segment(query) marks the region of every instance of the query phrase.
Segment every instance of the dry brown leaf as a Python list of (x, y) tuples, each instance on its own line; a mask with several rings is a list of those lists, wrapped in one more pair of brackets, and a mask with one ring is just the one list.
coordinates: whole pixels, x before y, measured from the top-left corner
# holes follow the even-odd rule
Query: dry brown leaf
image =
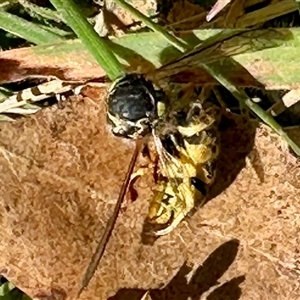
[[(19, 81), (29, 77), (39, 77), (58, 78), (62, 80), (79, 82), (98, 79), (105, 76), (105, 72), (101, 68), (93, 59), (87, 61), (88, 55), (86, 51), (80, 52), (80, 54), (76, 52), (61, 56), (45, 56), (43, 60), (41, 55), (37, 56), (30, 48), (22, 48), (3, 52), (0, 56), (0, 61), (2, 68), (2, 72), (0, 72), (0, 82), (4, 83), (9, 82)], [(251, 68), (252, 64), (246, 65), (240, 68), (239, 72), (228, 72), (228, 75), (234, 84), (238, 86), (257, 86), (257, 81), (252, 77), (259, 76), (260, 69), (264, 67), (264, 62), (259, 62), (255, 69), (251, 71), (252, 76), (247, 72), (247, 68)], [(206, 73), (206, 72), (199, 68), (189, 71), (183, 72), (173, 76), (172, 80), (179, 82), (193, 82), (196, 84), (207, 84), (211, 83), (216, 84), (216, 80)], [(146, 65), (140, 60), (132, 57), (130, 62), (131, 64), (130, 70), (135, 70), (139, 66)]]
[[(237, 27), (235, 26), (236, 22), (236, 20), (245, 14), (244, 8), (245, 6), (246, 0), (241, 0), (239, 1), (235, 1), (231, 2), (228, 8), (228, 11), (224, 17), (224, 19), (223, 26), (227, 28)], [(241, 27), (247, 27), (246, 25), (242, 25)]]
[[(148, 289), (152, 300), (173, 298), (180, 293), (192, 298), (223, 299), (256, 299), (299, 299), (299, 268), (300, 188), (294, 184), (299, 176), (299, 164), (287, 165), (279, 137), (264, 126), (259, 127), (243, 118), (226, 115), (222, 123), (222, 151), (217, 182), (209, 202), (170, 234), (159, 239), (152, 245), (141, 244), (141, 233), (150, 195), (151, 173), (137, 182), (138, 197), (119, 218), (101, 264), (87, 290), (82, 293), (81, 299), (140, 299)], [(133, 148), (134, 143), (113, 137), (106, 124), (104, 96), (106, 91), (93, 89), (89, 95), (93, 98), (74, 98), (62, 107), (47, 108), (33, 116), (16, 122), (0, 124), (0, 147), (1, 229), (1, 243), (0, 270), (4, 275), (32, 297), (62, 300), (75, 298), (84, 272), (114, 206)], [(251, 164), (245, 159), (246, 155), (250, 156)], [(257, 170), (254, 162), (261, 166)]]
[[(66, 55), (44, 55), (35, 53), (34, 48), (28, 47), (27, 48), (23, 48), (6, 51), (1, 52), (0, 59), (1, 68), (0, 77), (0, 82), (2, 83), (18, 81), (31, 76), (56, 77), (63, 80), (87, 80), (92, 78), (105, 76), (105, 73), (97, 63), (86, 50), (80, 51), (71, 51)], [(68, 41), (71, 45), (76, 42), (72, 41)]]
[(298, 102), (299, 102), (300, 98), (300, 89), (294, 89), (285, 94), (282, 98), (283, 104), (284, 102), (285, 107), (290, 107)]
[(274, 0), (270, 2), (266, 2), (268, 5), (257, 10), (251, 11), (246, 14), (241, 15), (240, 18), (237, 19), (235, 24), (236, 28), (254, 26), (260, 23), (266, 22), (271, 20), (277, 17), (283, 16), (287, 14), (292, 12), (297, 11), (298, 8), (296, 2), (292, 0), (288, 0), (282, 1), (278, 0)]
[[(192, 3), (186, 0), (182, 0), (184, 1), (176, 1), (169, 12), (167, 17), (166, 19), (170, 24), (182, 21), (183, 20), (187, 19), (200, 14), (204, 13), (204, 9), (200, 6)], [(184, 30), (184, 27), (180, 29)]]
[[(114, 29), (120, 29), (125, 30), (125, 27), (133, 24), (140, 21), (129, 12), (121, 7), (112, 0), (106, 0), (105, 2), (107, 10), (111, 13), (114, 14), (115, 20), (119, 20), (115, 23), (108, 23), (111, 24), (116, 25)], [(148, 17), (150, 17), (155, 14), (157, 9), (157, 5), (156, 1), (152, 0), (136, 0), (134, 1), (127, 1), (127, 2), (142, 13)]]
[[(38, 77), (58, 78), (62, 80), (80, 82), (94, 79), (98, 79), (107, 75), (87, 50), (83, 48), (79, 40), (71, 40), (57, 45), (57, 47), (63, 47), (65, 51), (57, 53), (50, 53), (49, 49), (55, 49), (56, 45), (54, 44), (37, 48), (33, 47), (29, 47), (4, 51), (0, 53), (0, 62), (1, 66), (0, 79), (1, 83), (13, 82), (23, 80), (29, 77), (40, 78)], [(124, 67), (130, 71), (135, 71), (138, 67), (142, 66), (147, 69), (148, 65), (142, 57), (132, 51), (123, 52), (119, 49), (119, 53), (122, 52), (122, 62)]]
[[(262, 0), (253, 0), (233, 1), (229, 3), (229, 0), (216, 2), (218, 14), (209, 22), (206, 21), (207, 12), (195, 12), (186, 18), (174, 21), (175, 23), (170, 25), (171, 28), (178, 31), (183, 30), (190, 30), (202, 28), (245, 28), (264, 23), (273, 19), (298, 10), (297, 6), (294, 0), (287, 0), (283, 1), (277, 0), (268, 1)], [(219, 12), (219, 3), (222, 10)], [(210, 11), (215, 13), (214, 8)], [(226, 4), (226, 6), (222, 6)]]

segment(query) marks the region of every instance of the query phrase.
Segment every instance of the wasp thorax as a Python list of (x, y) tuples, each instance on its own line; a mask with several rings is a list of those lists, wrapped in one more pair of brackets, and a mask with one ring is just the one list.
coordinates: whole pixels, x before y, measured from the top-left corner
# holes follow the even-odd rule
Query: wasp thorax
[(112, 133), (126, 137), (135, 138), (142, 135), (142, 136), (148, 133), (151, 127), (151, 123), (158, 118), (157, 109), (158, 97), (158, 93), (151, 82), (145, 79), (142, 75), (136, 74), (128, 74), (116, 81), (111, 87), (108, 98), (108, 118), (113, 127)]

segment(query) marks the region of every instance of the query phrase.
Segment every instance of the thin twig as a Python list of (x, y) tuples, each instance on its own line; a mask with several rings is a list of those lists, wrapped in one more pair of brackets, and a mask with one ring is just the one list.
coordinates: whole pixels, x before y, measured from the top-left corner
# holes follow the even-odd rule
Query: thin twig
[(106, 225), (104, 232), (94, 254), (93, 255), (83, 277), (81, 287), (77, 295), (78, 298), (85, 288), (86, 288), (94, 274), (99, 264), (107, 245), (109, 239), (114, 228), (115, 223), (117, 218), (129, 183), (131, 175), (133, 171), (137, 157), (139, 153), (143, 142), (142, 139), (137, 139), (136, 144), (135, 150), (131, 159), (126, 175), (125, 179), (122, 185), (120, 193), (112, 215)]

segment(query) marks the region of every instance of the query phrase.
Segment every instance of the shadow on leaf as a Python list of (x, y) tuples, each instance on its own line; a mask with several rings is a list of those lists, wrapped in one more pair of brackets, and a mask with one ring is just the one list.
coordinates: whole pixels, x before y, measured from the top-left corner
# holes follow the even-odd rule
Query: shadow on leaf
[[(231, 240), (224, 243), (211, 253), (205, 261), (195, 271), (185, 263), (169, 283), (160, 289), (153, 289), (149, 290), (149, 295), (152, 300), (167, 300), (171, 299), (176, 300), (200, 299), (201, 295), (216, 285), (220, 285), (219, 280), (234, 261), (238, 252), (239, 242), (238, 240)], [(235, 300), (239, 299), (241, 292), (240, 284), (245, 280), (245, 276), (240, 276), (234, 278), (218, 287), (211, 292), (207, 298), (211, 300), (226, 299)], [(121, 289), (112, 297), (108, 298), (108, 300), (140, 300), (146, 292), (146, 290), (138, 289)], [(187, 276), (192, 272), (191, 280), (187, 280)]]

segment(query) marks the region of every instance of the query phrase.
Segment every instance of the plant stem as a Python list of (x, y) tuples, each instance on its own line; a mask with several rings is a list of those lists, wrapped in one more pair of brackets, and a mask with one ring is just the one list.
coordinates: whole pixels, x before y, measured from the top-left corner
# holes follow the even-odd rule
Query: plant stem
[(182, 52), (184, 52), (188, 50), (191, 50), (191, 46), (183, 42), (176, 37), (174, 36), (162, 27), (154, 22), (149, 18), (136, 9), (132, 6), (123, 0), (114, 0), (114, 2), (115, 2), (128, 11), (134, 16), (140, 20), (145, 23), (145, 25), (154, 31), (159, 33), (163, 36), (164, 36), (167, 41), (172, 45)]
[(217, 80), (219, 81), (219, 83), (229, 90), (242, 106), (246, 106), (250, 108), (250, 110), (254, 112), (258, 117), (270, 127), (285, 140), (295, 153), (300, 157), (300, 148), (289, 136), (275, 120), (270, 114), (265, 111), (257, 104), (252, 101), (242, 89), (238, 88), (230, 82), (222, 71), (220, 72), (219, 68), (214, 64), (203, 64), (203, 69), (204, 69)]
[(122, 66), (103, 38), (98, 35), (90, 24), (82, 14), (76, 4), (71, 0), (49, 0), (57, 10), (61, 14), (63, 18), (85, 45), (92, 55), (105, 71), (110, 79), (113, 81), (125, 74), (125, 72)]

